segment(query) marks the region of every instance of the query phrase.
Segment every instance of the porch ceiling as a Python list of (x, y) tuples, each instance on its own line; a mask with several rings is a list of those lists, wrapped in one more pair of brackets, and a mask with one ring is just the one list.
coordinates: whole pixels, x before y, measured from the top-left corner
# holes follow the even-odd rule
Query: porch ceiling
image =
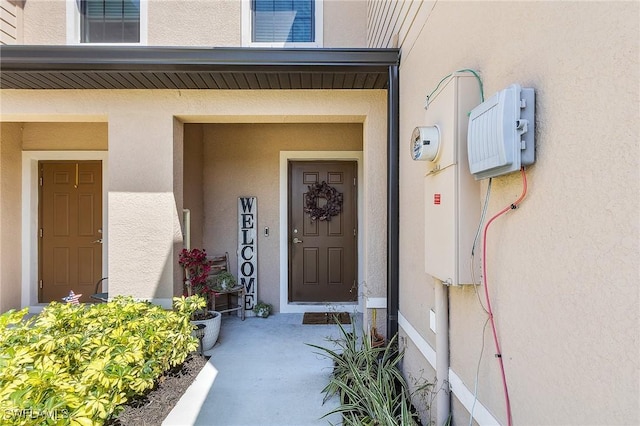
[(8, 45), (0, 47), (0, 89), (256, 89), (388, 89), (390, 67), (399, 66), (399, 49), (281, 49), (118, 46), (50, 46)]

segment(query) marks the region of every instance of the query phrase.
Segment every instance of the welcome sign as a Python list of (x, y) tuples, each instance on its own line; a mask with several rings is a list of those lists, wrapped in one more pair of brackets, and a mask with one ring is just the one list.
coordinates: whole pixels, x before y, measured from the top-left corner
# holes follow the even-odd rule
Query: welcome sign
[(248, 315), (252, 315), (252, 310), (257, 301), (257, 197), (239, 197), (238, 200), (238, 271), (237, 275), (240, 283), (245, 287), (245, 293), (244, 308)]

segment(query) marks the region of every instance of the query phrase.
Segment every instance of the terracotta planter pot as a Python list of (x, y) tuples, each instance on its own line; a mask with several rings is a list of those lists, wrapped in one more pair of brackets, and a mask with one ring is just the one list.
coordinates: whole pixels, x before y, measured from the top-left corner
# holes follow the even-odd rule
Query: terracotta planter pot
[(203, 320), (198, 320), (190, 321), (194, 324), (205, 324), (205, 332), (202, 343), (204, 351), (211, 349), (215, 344), (218, 338), (221, 324), (221, 314), (216, 311), (208, 311), (215, 316), (211, 319)]

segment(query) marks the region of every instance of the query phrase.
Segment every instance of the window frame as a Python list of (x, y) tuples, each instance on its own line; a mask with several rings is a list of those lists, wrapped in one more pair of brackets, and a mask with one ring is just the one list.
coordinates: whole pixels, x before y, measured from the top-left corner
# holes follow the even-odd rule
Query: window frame
[(79, 45), (102, 46), (136, 46), (148, 44), (148, 4), (149, 0), (140, 0), (140, 42), (95, 43), (87, 42), (81, 42), (81, 23), (82, 17), (79, 2), (78, 0), (66, 0), (66, 19), (67, 23), (66, 27), (67, 45)]
[(242, 0), (241, 20), (242, 32), (242, 47), (270, 48), (323, 48), (323, 6), (324, 0), (314, 0), (314, 42), (252, 42), (253, 16), (251, 8), (251, 4), (252, 0)]

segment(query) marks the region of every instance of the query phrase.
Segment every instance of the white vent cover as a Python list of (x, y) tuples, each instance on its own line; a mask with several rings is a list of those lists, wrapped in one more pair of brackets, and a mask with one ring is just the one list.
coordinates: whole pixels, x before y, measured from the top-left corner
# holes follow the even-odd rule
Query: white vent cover
[(521, 88), (518, 84), (514, 84), (499, 92), (472, 110), (469, 118), (467, 147), (470, 172), (474, 175), (476, 180), (503, 175), (520, 170), (521, 166), (528, 166), (535, 162), (534, 126), (535, 96), (533, 88)]

